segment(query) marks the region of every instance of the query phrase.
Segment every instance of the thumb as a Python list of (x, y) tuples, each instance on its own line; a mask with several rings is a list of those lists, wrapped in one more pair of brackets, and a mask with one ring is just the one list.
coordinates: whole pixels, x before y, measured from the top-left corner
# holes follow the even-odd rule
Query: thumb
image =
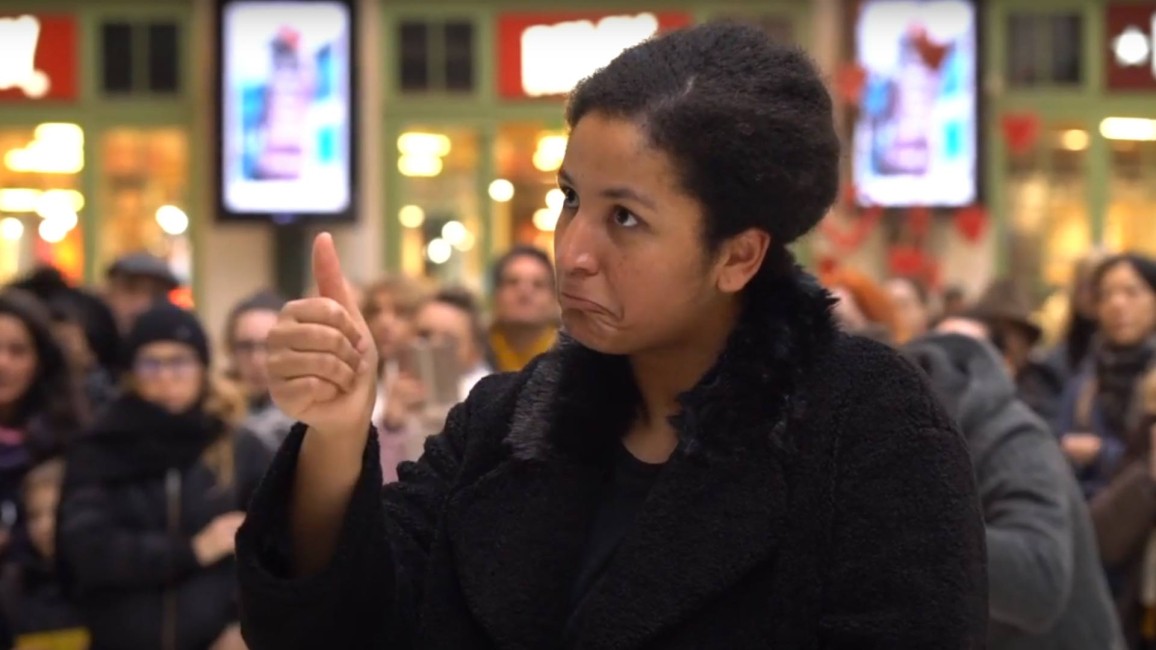
[(331, 299), (339, 303), (355, 318), (360, 319), (360, 312), (343, 272), (332, 237), (328, 232), (320, 234), (315, 238), (312, 253), (312, 264), (314, 277), (320, 296)]

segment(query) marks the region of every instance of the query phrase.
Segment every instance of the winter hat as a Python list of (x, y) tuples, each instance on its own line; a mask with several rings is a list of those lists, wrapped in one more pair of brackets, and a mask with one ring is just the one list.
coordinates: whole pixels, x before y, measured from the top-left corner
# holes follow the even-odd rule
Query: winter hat
[(139, 316), (125, 342), (126, 361), (130, 364), (141, 348), (149, 344), (159, 342), (175, 342), (190, 346), (195, 350), (200, 361), (206, 366), (210, 366), (210, 352), (208, 338), (202, 325), (194, 314), (166, 301), (161, 301)]

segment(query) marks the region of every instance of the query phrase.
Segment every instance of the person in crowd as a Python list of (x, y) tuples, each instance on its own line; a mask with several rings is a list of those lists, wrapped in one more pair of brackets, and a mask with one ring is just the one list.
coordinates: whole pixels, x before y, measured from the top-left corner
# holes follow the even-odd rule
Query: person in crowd
[(966, 290), (960, 286), (957, 285), (953, 286), (948, 286), (943, 292), (941, 309), (936, 322), (959, 315), (966, 311), (969, 305)]
[(63, 351), (53, 336), (50, 318), (43, 304), (30, 294), (17, 289), (0, 290), (0, 557), (15, 544), (23, 542), (23, 520), (20, 516), (20, 489), (26, 473), (35, 465), (62, 453), (85, 425), (88, 410)]
[(51, 267), (40, 267), (10, 286), (28, 291), (48, 307), (52, 318), (54, 333), (77, 373), (81, 376), (85, 395), (92, 412), (98, 411), (116, 396), (114, 377), (119, 373), (120, 335), (112, 311), (101, 298), (84, 289), (70, 286), (58, 269)]
[(266, 343), (269, 332), (276, 323), (280, 309), (285, 305), (284, 299), (272, 292), (260, 291), (238, 303), (227, 317), (225, 338), (228, 351), (228, 377), (239, 384), (248, 402), (248, 416), (242, 425), (245, 430), (254, 435), (273, 451), (279, 447), (293, 423), (269, 400)]
[(901, 337), (896, 311), (887, 293), (865, 274), (847, 267), (839, 267), (826, 274), (823, 278), (823, 283), (837, 300), (833, 310), (840, 325), (847, 331), (889, 344), (895, 344)]
[(931, 321), (931, 309), (929, 292), (923, 283), (912, 277), (896, 277), (886, 282), (885, 289), (890, 297), (894, 309), (897, 327), (900, 333), (899, 343), (903, 343), (928, 333)]
[(58, 522), (58, 550), (66, 582), (77, 601), (92, 636), (92, 650), (203, 650), (229, 647), (238, 640), (232, 542), (250, 496), (270, 457), (262, 443), (239, 429), (247, 410), (243, 397), (209, 378), (210, 352), (206, 334), (194, 315), (168, 303), (157, 303), (137, 318), (125, 344), (131, 370), (126, 378), (126, 389), (70, 451)]
[(517, 373), (496, 374), (480, 381), (416, 464), (402, 464), (399, 481), (382, 489), (376, 437), (370, 427), (375, 357), (367, 325), (348, 295), (330, 235), (317, 237), (313, 261), (322, 299), (291, 302), (270, 336), (271, 394), (297, 425), (259, 488), (237, 540), (243, 633), (253, 648), (555, 648), (742, 649), (769, 648), (886, 649), (980, 648), (986, 637), (987, 599), (983, 525), (967, 447), (917, 370), (886, 346), (839, 332), (830, 314), (831, 295), (795, 264), (787, 246), (818, 224), (838, 194), (839, 145), (831, 97), (814, 65), (801, 50), (772, 41), (756, 26), (709, 22), (634, 45), (575, 88), (568, 107), (569, 142), (557, 179), (565, 197), (553, 235), (564, 333), (557, 346)]
[(1053, 373), (1063, 378), (1065, 384), (1085, 369), (1098, 327), (1096, 312), (1095, 293), (1091, 283), (1093, 273), (1097, 266), (1107, 258), (1104, 254), (1097, 251), (1082, 258), (1076, 266), (1071, 289), (1068, 297), (1067, 324), (1061, 341), (1046, 354), (1043, 362), (1051, 368)]
[(981, 296), (962, 316), (978, 320), (984, 324), (994, 345), (999, 349), (1015, 382), (1019, 398), (1050, 425), (1054, 422), (1059, 411), (1064, 385), (1064, 378), (1044, 361), (1037, 347), (1043, 333), (1034, 314), (1033, 303), (1023, 288), (1013, 280), (1001, 279), (992, 283)]
[(32, 469), (25, 477), (22, 494), (30, 543), (28, 548), (4, 566), (0, 581), (0, 607), (13, 629), (16, 649), (51, 648), (83, 650), (88, 648), (89, 639), (80, 614), (66, 596), (59, 579), (55, 565), (55, 528), (58, 504), (65, 470), (63, 461), (57, 458), (45, 462)]
[[(1123, 650), (1123, 638), (1100, 562), (1095, 533), (1084, 497), (1048, 425), (1019, 399), (1004, 358), (986, 341), (990, 333), (984, 328), (966, 336), (961, 333), (934, 333), (907, 344), (902, 351), (926, 372), (939, 399), (959, 425), (968, 444), (977, 479), (986, 527), (990, 624), (987, 648), (994, 650)], [(944, 329), (958, 331), (946, 320)]]
[(498, 372), (514, 372), (522, 369), (534, 358), (550, 349), (554, 345), (557, 335), (558, 304), (554, 291), (554, 267), (549, 256), (542, 250), (525, 245), (512, 248), (495, 263), (492, 271), (493, 317), (489, 335), (489, 345), (493, 356), (491, 364)]
[(1139, 387), (1140, 416), (1136, 426), (1129, 429), (1125, 441), (1125, 450), (1117, 471), (1091, 502), (1101, 553), (1115, 592), (1117, 606), (1127, 634), (1130, 648), (1144, 650), (1156, 647), (1156, 579), (1150, 570), (1156, 565), (1156, 456), (1153, 452), (1153, 441), (1156, 436), (1156, 367), (1147, 372)]
[[(457, 371), (460, 377), (457, 401), (466, 399), (473, 388), (480, 380), (493, 372), (486, 361), (487, 337), (478, 303), (470, 291), (460, 288), (446, 288), (437, 292), (418, 309), (414, 320), (417, 338), (438, 345), (450, 346), (453, 350), (457, 361)], [(396, 399), (386, 409), (379, 432), (379, 442), (381, 446), (383, 478), (388, 483), (397, 480), (397, 465), (404, 460), (418, 460), (426, 436), (414, 434), (414, 421), (418, 418), (423, 402), (408, 404)], [(403, 372), (395, 383), (396, 390), (424, 397), (429, 393), (418, 378)]]
[(387, 277), (368, 287), (362, 294), (359, 302), (370, 326), (373, 339), (378, 351), (379, 365), (379, 388), (373, 416), (374, 422), (381, 424), (389, 404), (393, 401), (395, 411), (407, 411), (421, 405), (422, 395), (411, 382), (398, 382), (399, 377), (398, 364), (401, 354), (413, 339), (413, 317), (427, 295), (421, 284), (414, 280), (401, 276)]
[(1106, 259), (1093, 274), (1092, 281), (1100, 330), (1090, 355), (1088, 368), (1067, 385), (1063, 395), (1056, 430), (1060, 436), (1065, 451), (1075, 467), (1089, 497), (1094, 496), (1117, 470), (1126, 447), (1127, 435), (1137, 427), (1141, 414), (1140, 403), (1136, 396), (1140, 380), (1156, 361), (1156, 261), (1137, 254), (1123, 254)]
[(148, 253), (139, 252), (122, 256), (110, 265), (106, 273), (106, 288), (105, 299), (112, 311), (122, 335), (130, 332), (135, 319), (155, 302), (165, 300), (172, 291), (182, 285), (165, 260)]

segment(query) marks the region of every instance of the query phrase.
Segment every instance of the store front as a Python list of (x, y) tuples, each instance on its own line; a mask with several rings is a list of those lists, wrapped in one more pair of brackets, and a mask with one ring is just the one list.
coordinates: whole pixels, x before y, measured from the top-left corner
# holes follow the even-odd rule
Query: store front
[(555, 176), (567, 143), (563, 119), (564, 96), (576, 82), (613, 58), (619, 51), (653, 34), (718, 17), (732, 17), (760, 24), (776, 37), (807, 45), (810, 24), (807, 3), (775, 2), (698, 3), (658, 1), (606, 12), (604, 3), (585, 11), (568, 2), (567, 12), (544, 11), (513, 2), (481, 5), (386, 4), (383, 33), (385, 72), (386, 259), (389, 269), (486, 290), (486, 270), (492, 260), (515, 244), (531, 244), (550, 251), (561, 195), (555, 188)]
[(176, 273), (195, 287), (193, 248), (198, 207), (192, 187), (198, 175), (191, 161), (200, 154), (201, 144), (193, 133), (195, 73), (191, 53), (191, 2), (134, 2), (122, 3), (0, 1), (0, 38), (5, 54), (0, 63), (0, 284), (42, 263), (54, 264), (74, 280), (98, 284), (108, 263), (124, 253), (147, 250), (166, 258)]
[(1156, 2), (1088, 3), (1070, 0), (1043, 5), (1027, 0), (1005, 0), (992, 4), (987, 18), (989, 59), (996, 90), (992, 97), (987, 172), (993, 207), (1003, 232), (1005, 270), (1026, 282), (1036, 282), (1043, 292), (1057, 293), (1070, 282), (1074, 263), (1096, 246), (1111, 251), (1132, 250), (1156, 255)]

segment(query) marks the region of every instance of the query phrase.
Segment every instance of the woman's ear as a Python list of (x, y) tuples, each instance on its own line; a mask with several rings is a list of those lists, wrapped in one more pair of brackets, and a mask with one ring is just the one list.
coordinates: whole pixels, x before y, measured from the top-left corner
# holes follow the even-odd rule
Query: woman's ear
[(734, 294), (743, 290), (760, 269), (772, 242), (770, 234), (763, 230), (751, 228), (724, 241), (718, 260), (716, 285), (724, 293)]

